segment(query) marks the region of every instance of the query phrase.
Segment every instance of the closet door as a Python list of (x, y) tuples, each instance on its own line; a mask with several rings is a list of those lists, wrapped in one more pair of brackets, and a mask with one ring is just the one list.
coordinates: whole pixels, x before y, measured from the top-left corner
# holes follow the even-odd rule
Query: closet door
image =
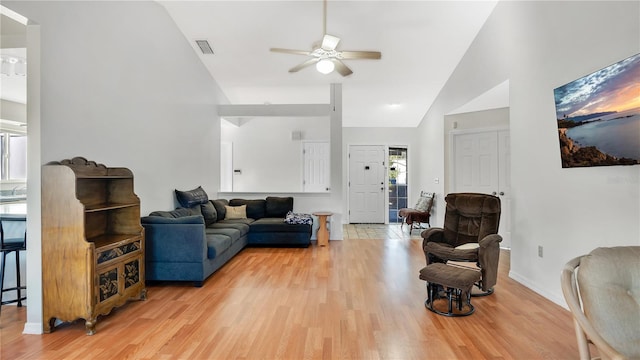
[(480, 130), (475, 132), (454, 133), (452, 137), (453, 151), (452, 156), (453, 162), (452, 167), (453, 171), (452, 192), (470, 192), (490, 194), (501, 197), (501, 217), (499, 233), (504, 237), (500, 247), (511, 248), (511, 201), (510, 160), (510, 149), (509, 130), (494, 130), (484, 131)]
[(499, 186), (498, 181), (498, 142), (497, 131), (459, 134), (454, 135), (454, 180), (455, 192), (472, 192), (492, 194), (493, 192), (497, 192)]

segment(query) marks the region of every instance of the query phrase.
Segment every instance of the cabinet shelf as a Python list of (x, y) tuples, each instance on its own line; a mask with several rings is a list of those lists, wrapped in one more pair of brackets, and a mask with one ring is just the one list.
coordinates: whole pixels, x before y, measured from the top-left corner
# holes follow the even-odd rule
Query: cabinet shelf
[(89, 180), (93, 179), (102, 180), (125, 179), (130, 179), (134, 178), (130, 175), (88, 175), (80, 174), (75, 177), (80, 180), (85, 179)]
[(129, 242), (136, 239), (136, 238), (140, 238), (140, 234), (103, 234), (95, 237), (87, 238), (87, 241), (93, 243), (97, 252), (107, 247), (115, 247), (121, 244)]
[(91, 212), (106, 211), (110, 210), (126, 208), (140, 205), (137, 203), (104, 203), (102, 204), (98, 204), (85, 206), (85, 212), (89, 213)]

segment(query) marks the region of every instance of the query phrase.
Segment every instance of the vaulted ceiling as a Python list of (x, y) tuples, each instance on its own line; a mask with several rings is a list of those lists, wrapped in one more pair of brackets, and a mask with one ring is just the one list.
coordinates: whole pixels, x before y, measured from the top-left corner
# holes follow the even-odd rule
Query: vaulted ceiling
[[(323, 76), (312, 66), (291, 74), (288, 70), (308, 59), (304, 56), (269, 52), (272, 47), (306, 50), (312, 50), (313, 43), (322, 39), (323, 2), (319, 0), (280, 1), (159, 1), (167, 10), (232, 104), (301, 104), (329, 102), (329, 83), (341, 83), (343, 91), (343, 127), (413, 127), (418, 125), (495, 6), (496, 1), (328, 1), (327, 10), (327, 33), (342, 38), (337, 50), (365, 50), (382, 52), (381, 60), (344, 60), (354, 73), (346, 78), (334, 72)], [(194, 40), (208, 40), (214, 51), (214, 55), (203, 55)]]

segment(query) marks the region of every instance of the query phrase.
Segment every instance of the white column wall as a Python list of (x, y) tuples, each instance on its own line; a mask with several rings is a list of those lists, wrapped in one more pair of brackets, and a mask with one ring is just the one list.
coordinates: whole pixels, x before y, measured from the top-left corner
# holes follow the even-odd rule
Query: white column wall
[[(39, 149), (40, 157), (28, 157), (38, 163), (29, 165), (29, 217), (39, 217), (39, 176), (39, 166), (50, 161), (80, 156), (111, 166), (129, 167), (135, 175), (135, 190), (141, 200), (142, 215), (154, 210), (174, 208), (173, 188), (191, 188), (200, 185), (207, 189), (217, 190), (219, 186), (219, 158), (220, 124), (215, 107), (228, 101), (163, 7), (155, 2), (29, 2), (2, 1), (4, 6), (26, 17), (40, 28), (39, 56), (40, 60), (40, 129), (32, 121), (36, 115), (28, 108), (29, 128), (29, 150)], [(42, 318), (39, 222), (30, 220), (27, 259), (28, 312), (25, 332), (37, 333), (42, 331)], [(38, 131), (39, 138), (32, 138), (32, 131)], [(38, 146), (31, 142), (40, 139)]]
[[(640, 52), (640, 3), (624, 1), (562, 2), (517, 1), (498, 4), (420, 125), (420, 137), (429, 138), (422, 150), (422, 163), (427, 165), (421, 176), (428, 179), (443, 172), (442, 157), (444, 115), (506, 80), (510, 81), (510, 120), (513, 194), (511, 267), (510, 276), (558, 304), (564, 304), (559, 279), (561, 269), (568, 260), (600, 246), (640, 245), (640, 166), (617, 166), (567, 169), (561, 168), (553, 92), (554, 88)], [(538, 257), (537, 246), (544, 246), (544, 258)]]

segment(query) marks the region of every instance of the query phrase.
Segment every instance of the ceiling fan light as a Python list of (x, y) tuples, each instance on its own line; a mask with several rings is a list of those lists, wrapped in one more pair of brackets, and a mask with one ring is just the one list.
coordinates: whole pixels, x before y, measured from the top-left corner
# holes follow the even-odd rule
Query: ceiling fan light
[(335, 67), (334, 63), (331, 60), (327, 59), (322, 59), (316, 63), (316, 67), (317, 71), (325, 75), (330, 73), (334, 71)]

